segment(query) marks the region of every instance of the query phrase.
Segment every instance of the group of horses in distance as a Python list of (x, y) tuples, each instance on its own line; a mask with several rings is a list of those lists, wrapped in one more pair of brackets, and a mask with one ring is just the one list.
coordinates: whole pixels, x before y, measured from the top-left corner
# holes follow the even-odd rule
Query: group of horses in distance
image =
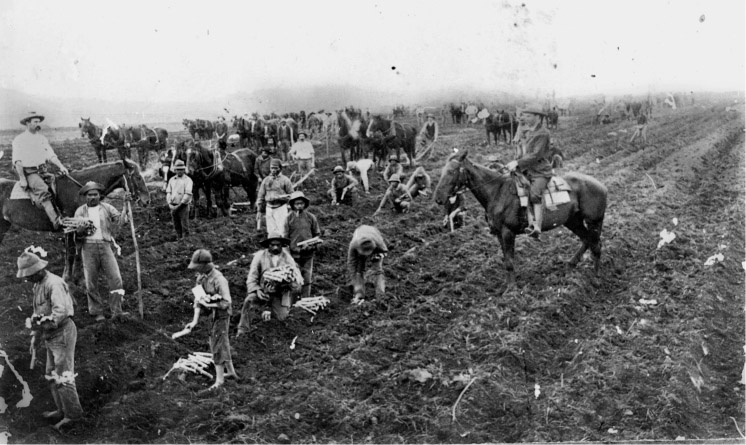
[(143, 124), (137, 126), (115, 125), (108, 125), (101, 127), (91, 122), (90, 118), (82, 118), (79, 127), (82, 137), (87, 137), (95, 152), (99, 163), (107, 163), (107, 150), (116, 149), (120, 159), (131, 159), (131, 153), (133, 146), (137, 151), (140, 167), (145, 167), (151, 150), (158, 153), (167, 147), (168, 137), (167, 130), (157, 127), (152, 129)]

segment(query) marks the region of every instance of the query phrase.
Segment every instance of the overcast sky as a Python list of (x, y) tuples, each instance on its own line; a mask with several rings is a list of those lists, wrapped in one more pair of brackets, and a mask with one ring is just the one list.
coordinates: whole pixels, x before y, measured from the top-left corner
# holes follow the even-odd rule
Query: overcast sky
[(638, 0), (610, 1), (571, 0), (555, 1), (347, 1), (155, 1), (67, 1), (1, 0), (0, 5), (0, 87), (45, 97), (159, 101), (208, 99), (265, 87), (344, 83), (393, 91), (471, 85), (518, 93), (555, 92), (559, 95), (682, 90), (744, 90), (746, 39), (744, 1)]

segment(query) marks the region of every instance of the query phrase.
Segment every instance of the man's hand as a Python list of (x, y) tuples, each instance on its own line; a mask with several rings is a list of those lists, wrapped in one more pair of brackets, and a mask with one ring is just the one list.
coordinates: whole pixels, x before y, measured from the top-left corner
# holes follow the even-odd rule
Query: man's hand
[(515, 160), (511, 161), (506, 165), (506, 167), (507, 169), (512, 172), (513, 170), (514, 172), (517, 167), (517, 161)]
[(271, 312), (267, 310), (268, 311), (263, 311), (261, 315), (263, 321), (269, 321), (271, 317)]

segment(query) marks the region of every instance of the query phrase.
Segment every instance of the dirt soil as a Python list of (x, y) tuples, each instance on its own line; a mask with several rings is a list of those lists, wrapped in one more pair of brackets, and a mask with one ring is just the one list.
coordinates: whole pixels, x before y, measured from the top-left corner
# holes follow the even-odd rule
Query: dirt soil
[[(11, 230), (0, 249), (0, 345), (28, 385), (34, 398), (29, 408), (16, 408), (23, 387), (6, 365), (0, 381), (0, 395), (8, 406), (0, 421), (11, 443), (363, 442), (368, 443), (448, 443), (570, 441), (610, 441), (739, 438), (744, 429), (744, 387), (740, 382), (744, 364), (744, 106), (730, 112), (722, 100), (676, 110), (657, 110), (649, 126), (650, 144), (644, 148), (628, 144), (632, 123), (591, 126), (591, 116), (562, 117), (553, 137), (566, 158), (560, 172), (580, 171), (598, 178), (609, 188), (609, 206), (604, 227), (601, 276), (594, 278), (589, 257), (571, 272), (563, 266), (580, 242), (564, 227), (542, 235), (541, 243), (519, 236), (516, 247), (517, 293), (501, 296), (505, 275), (498, 242), (488, 231), (482, 207), (468, 194), (466, 226), (451, 234), (441, 226), (443, 211), (433, 201), (417, 199), (411, 214), (397, 215), (388, 210), (372, 218), (386, 184), (374, 174), (371, 195), (357, 194), (355, 206), (330, 206), (326, 196), (336, 155), (327, 156), (324, 141), (319, 142), (319, 172), (302, 186), (322, 227), (324, 243), (317, 252), (313, 295), (329, 297), (331, 304), (316, 316), (295, 308), (288, 322), (257, 322), (258, 330), (231, 344), (240, 382), (228, 381), (222, 391), (199, 393), (213, 382), (201, 375), (172, 373), (164, 382), (163, 376), (178, 359), (194, 351), (209, 352), (207, 322), (202, 320), (193, 333), (174, 341), (169, 337), (191, 320), (193, 275), (186, 267), (195, 248), (207, 248), (230, 283), (233, 300), (232, 336), (236, 330), (251, 255), (260, 248), (254, 212), (239, 213), (235, 218), (193, 220), (191, 237), (176, 243), (160, 182), (151, 182), (153, 205), (135, 210), (143, 283), (144, 319), (96, 323), (88, 313), (83, 281), (71, 286), (77, 305), (78, 341), (76, 355), (77, 388), (86, 416), (59, 434), (39, 414), (54, 407), (40, 365), (29, 371), (28, 333), (23, 322), (31, 313), (31, 285), (15, 278), (17, 257), (28, 244), (41, 245), (51, 253), (50, 270), (61, 275), (63, 246), (60, 235)], [(377, 301), (370, 286), (363, 305), (351, 305), (345, 270), (346, 252), (353, 230), (362, 223), (379, 227), (391, 251), (384, 261), (387, 295)], [(483, 128), (446, 124), (436, 154), (425, 165), (435, 184), (451, 147), (468, 148), (471, 160), (484, 164), (491, 155), (509, 162), (513, 152), (506, 146), (486, 146)], [(62, 161), (72, 170), (96, 163), (93, 149), (71, 129), (46, 131)], [(117, 236), (124, 252), (120, 262), (126, 290), (125, 310), (137, 313), (135, 254), (127, 226)], [(10, 142), (15, 132), (0, 135), (5, 155), (0, 162), (0, 176), (10, 177)], [(675, 232), (676, 238), (658, 248), (662, 229)], [(707, 267), (706, 259), (720, 252), (723, 260)], [(243, 191), (236, 188), (235, 201), (245, 201)]]

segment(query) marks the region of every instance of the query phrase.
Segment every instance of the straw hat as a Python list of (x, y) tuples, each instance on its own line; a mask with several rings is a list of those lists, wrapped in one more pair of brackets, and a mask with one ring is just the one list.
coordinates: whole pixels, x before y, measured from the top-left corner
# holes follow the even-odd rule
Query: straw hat
[(27, 277), (36, 273), (43, 269), (47, 266), (48, 262), (39, 258), (36, 254), (28, 252), (24, 252), (17, 258), (17, 265), (18, 269), (17, 276), (19, 278)]

